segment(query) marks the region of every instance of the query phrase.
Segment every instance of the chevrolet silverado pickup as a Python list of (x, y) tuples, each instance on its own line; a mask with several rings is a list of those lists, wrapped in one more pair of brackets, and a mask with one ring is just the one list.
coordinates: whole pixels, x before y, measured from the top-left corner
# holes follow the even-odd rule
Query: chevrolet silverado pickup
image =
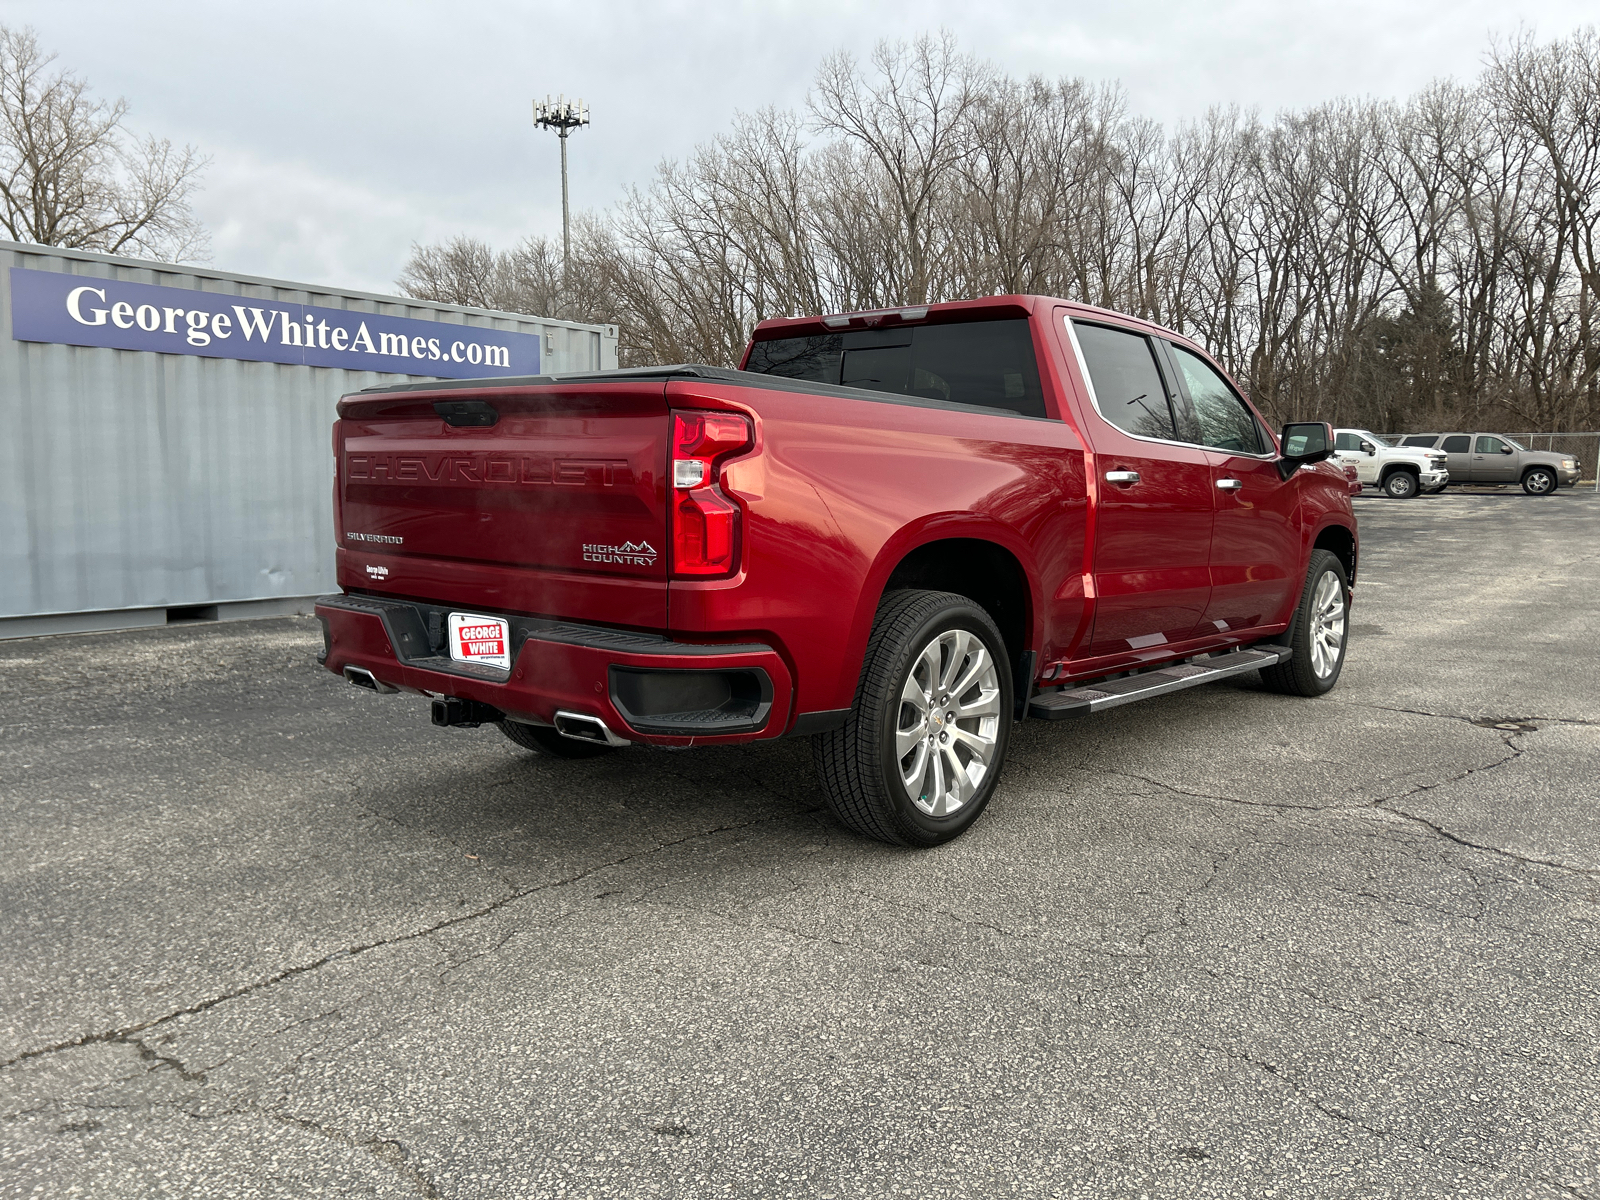
[(370, 691), (428, 696), (436, 725), (496, 725), (519, 747), (566, 759), (602, 754), (630, 744), (675, 748), (810, 736), (825, 803), (846, 827), (892, 843), (928, 847), (964, 832), (994, 795), (1016, 721), (1067, 719), (1255, 670), (1269, 690), (1310, 698), (1334, 687), (1344, 663), (1359, 541), (1347, 485), (1327, 423), (1286, 425), (1279, 439), (1205, 350), (1172, 331), (1111, 312), (1044, 297), (1008, 296), (893, 310), (762, 322), (738, 370), (689, 365), (578, 375), (392, 385), (344, 396), (333, 432), (339, 594), (318, 601), (327, 669)]
[(1445, 453), (1419, 448), (1396, 447), (1374, 434), (1360, 429), (1335, 428), (1335, 457), (1344, 464), (1356, 466), (1360, 483), (1375, 485), (1392, 498), (1402, 499), (1442, 491), (1452, 478)]

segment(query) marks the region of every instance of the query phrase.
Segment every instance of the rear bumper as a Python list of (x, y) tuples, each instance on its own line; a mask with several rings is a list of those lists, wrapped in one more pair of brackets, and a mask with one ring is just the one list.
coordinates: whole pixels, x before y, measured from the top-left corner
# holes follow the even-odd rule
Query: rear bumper
[(699, 645), (605, 627), (501, 614), (511, 623), (511, 670), (452, 661), (443, 647), (444, 606), (359, 595), (321, 597), (314, 610), (324, 629), (323, 665), (338, 675), (351, 666), (392, 688), (489, 704), (514, 720), (553, 725), (557, 711), (595, 716), (623, 738), (663, 746), (733, 743), (781, 736), (792, 719), (793, 678), (788, 665), (772, 647), (757, 643)]

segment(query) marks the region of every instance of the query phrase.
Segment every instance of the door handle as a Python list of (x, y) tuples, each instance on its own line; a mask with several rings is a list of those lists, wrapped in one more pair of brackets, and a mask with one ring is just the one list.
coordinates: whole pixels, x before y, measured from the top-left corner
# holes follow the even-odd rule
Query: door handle
[(1115, 470), (1104, 473), (1107, 482), (1119, 484), (1137, 484), (1140, 480), (1140, 475), (1137, 471)]
[(1216, 485), (1219, 489), (1231, 491), (1235, 491), (1243, 488), (1243, 483), (1240, 479), (1226, 478), (1216, 480)]

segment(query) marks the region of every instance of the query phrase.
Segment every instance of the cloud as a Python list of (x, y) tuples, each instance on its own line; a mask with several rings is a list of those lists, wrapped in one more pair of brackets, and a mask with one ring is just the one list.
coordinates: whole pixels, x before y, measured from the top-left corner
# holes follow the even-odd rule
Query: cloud
[[(465, 232), (502, 246), (551, 223), (552, 213), (520, 200), (515, 193), (456, 196), (444, 205), (421, 184), (402, 188), (376, 186), (338, 170), (338, 165), (310, 160), (269, 158), (240, 145), (218, 148), (196, 208), (212, 234), (212, 264), (225, 269), (330, 286), (389, 293), (413, 242), (430, 242)], [(552, 217), (559, 228), (559, 204)]]
[(1314, 0), (1293, 5), (1257, 0), (1176, 6), (1165, 0), (1090, 6), (1041, 5), (1035, 0), (929, 0), (898, 6), (830, 0), (709, 3), (599, 1), (563, 8), (520, 0), (441, 5), (412, 0), (281, 1), (255, 6), (152, 0), (136, 5), (88, 0), (70, 4), (0, 0), (0, 22), (35, 25), (43, 42), (102, 95), (128, 97), (133, 128), (196, 144), (215, 158), (198, 209), (212, 231), (214, 264), (223, 269), (388, 291), (414, 243), (469, 232), (502, 246), (528, 234), (560, 235), (560, 190), (556, 139), (532, 127), (531, 100), (557, 91), (588, 100), (595, 123), (570, 139), (573, 207), (604, 208), (651, 175), (662, 158), (680, 157), (726, 128), (735, 111), (799, 105), (823, 55), (843, 47), (864, 58), (879, 38), (907, 39), (944, 27), (1005, 71), (1122, 82), (1134, 112), (1171, 123), (1229, 102), (1270, 111), (1347, 95), (1403, 96), (1441, 75), (1475, 75), (1492, 30), (1509, 33), (1526, 20), (1553, 36), (1594, 18), (1589, 8), (1569, 0), (1541, 0), (1512, 7), (1499, 0)]

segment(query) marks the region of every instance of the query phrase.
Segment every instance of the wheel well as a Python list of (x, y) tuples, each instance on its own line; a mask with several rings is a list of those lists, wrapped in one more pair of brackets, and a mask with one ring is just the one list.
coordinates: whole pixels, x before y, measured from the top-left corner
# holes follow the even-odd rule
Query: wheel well
[(1420, 477), (1420, 470), (1416, 465), (1407, 463), (1396, 463), (1384, 467), (1380, 476), (1380, 483), (1396, 472), (1403, 472), (1412, 474)]
[(904, 557), (887, 580), (884, 591), (912, 588), (952, 592), (970, 598), (988, 613), (1001, 633), (1013, 664), (1019, 662), (1028, 645), (1030, 593), (1026, 575), (1016, 557), (1000, 545), (977, 539), (948, 539), (919, 546)]
[(1338, 557), (1345, 568), (1347, 581), (1353, 585), (1356, 577), (1357, 555), (1355, 538), (1351, 531), (1341, 526), (1330, 526), (1319, 533), (1314, 543), (1314, 549), (1324, 549)]
[(1537, 470), (1543, 470), (1554, 476), (1556, 475), (1556, 470), (1548, 464), (1538, 463), (1528, 465), (1522, 472), (1521, 478), (1526, 478), (1528, 475)]

